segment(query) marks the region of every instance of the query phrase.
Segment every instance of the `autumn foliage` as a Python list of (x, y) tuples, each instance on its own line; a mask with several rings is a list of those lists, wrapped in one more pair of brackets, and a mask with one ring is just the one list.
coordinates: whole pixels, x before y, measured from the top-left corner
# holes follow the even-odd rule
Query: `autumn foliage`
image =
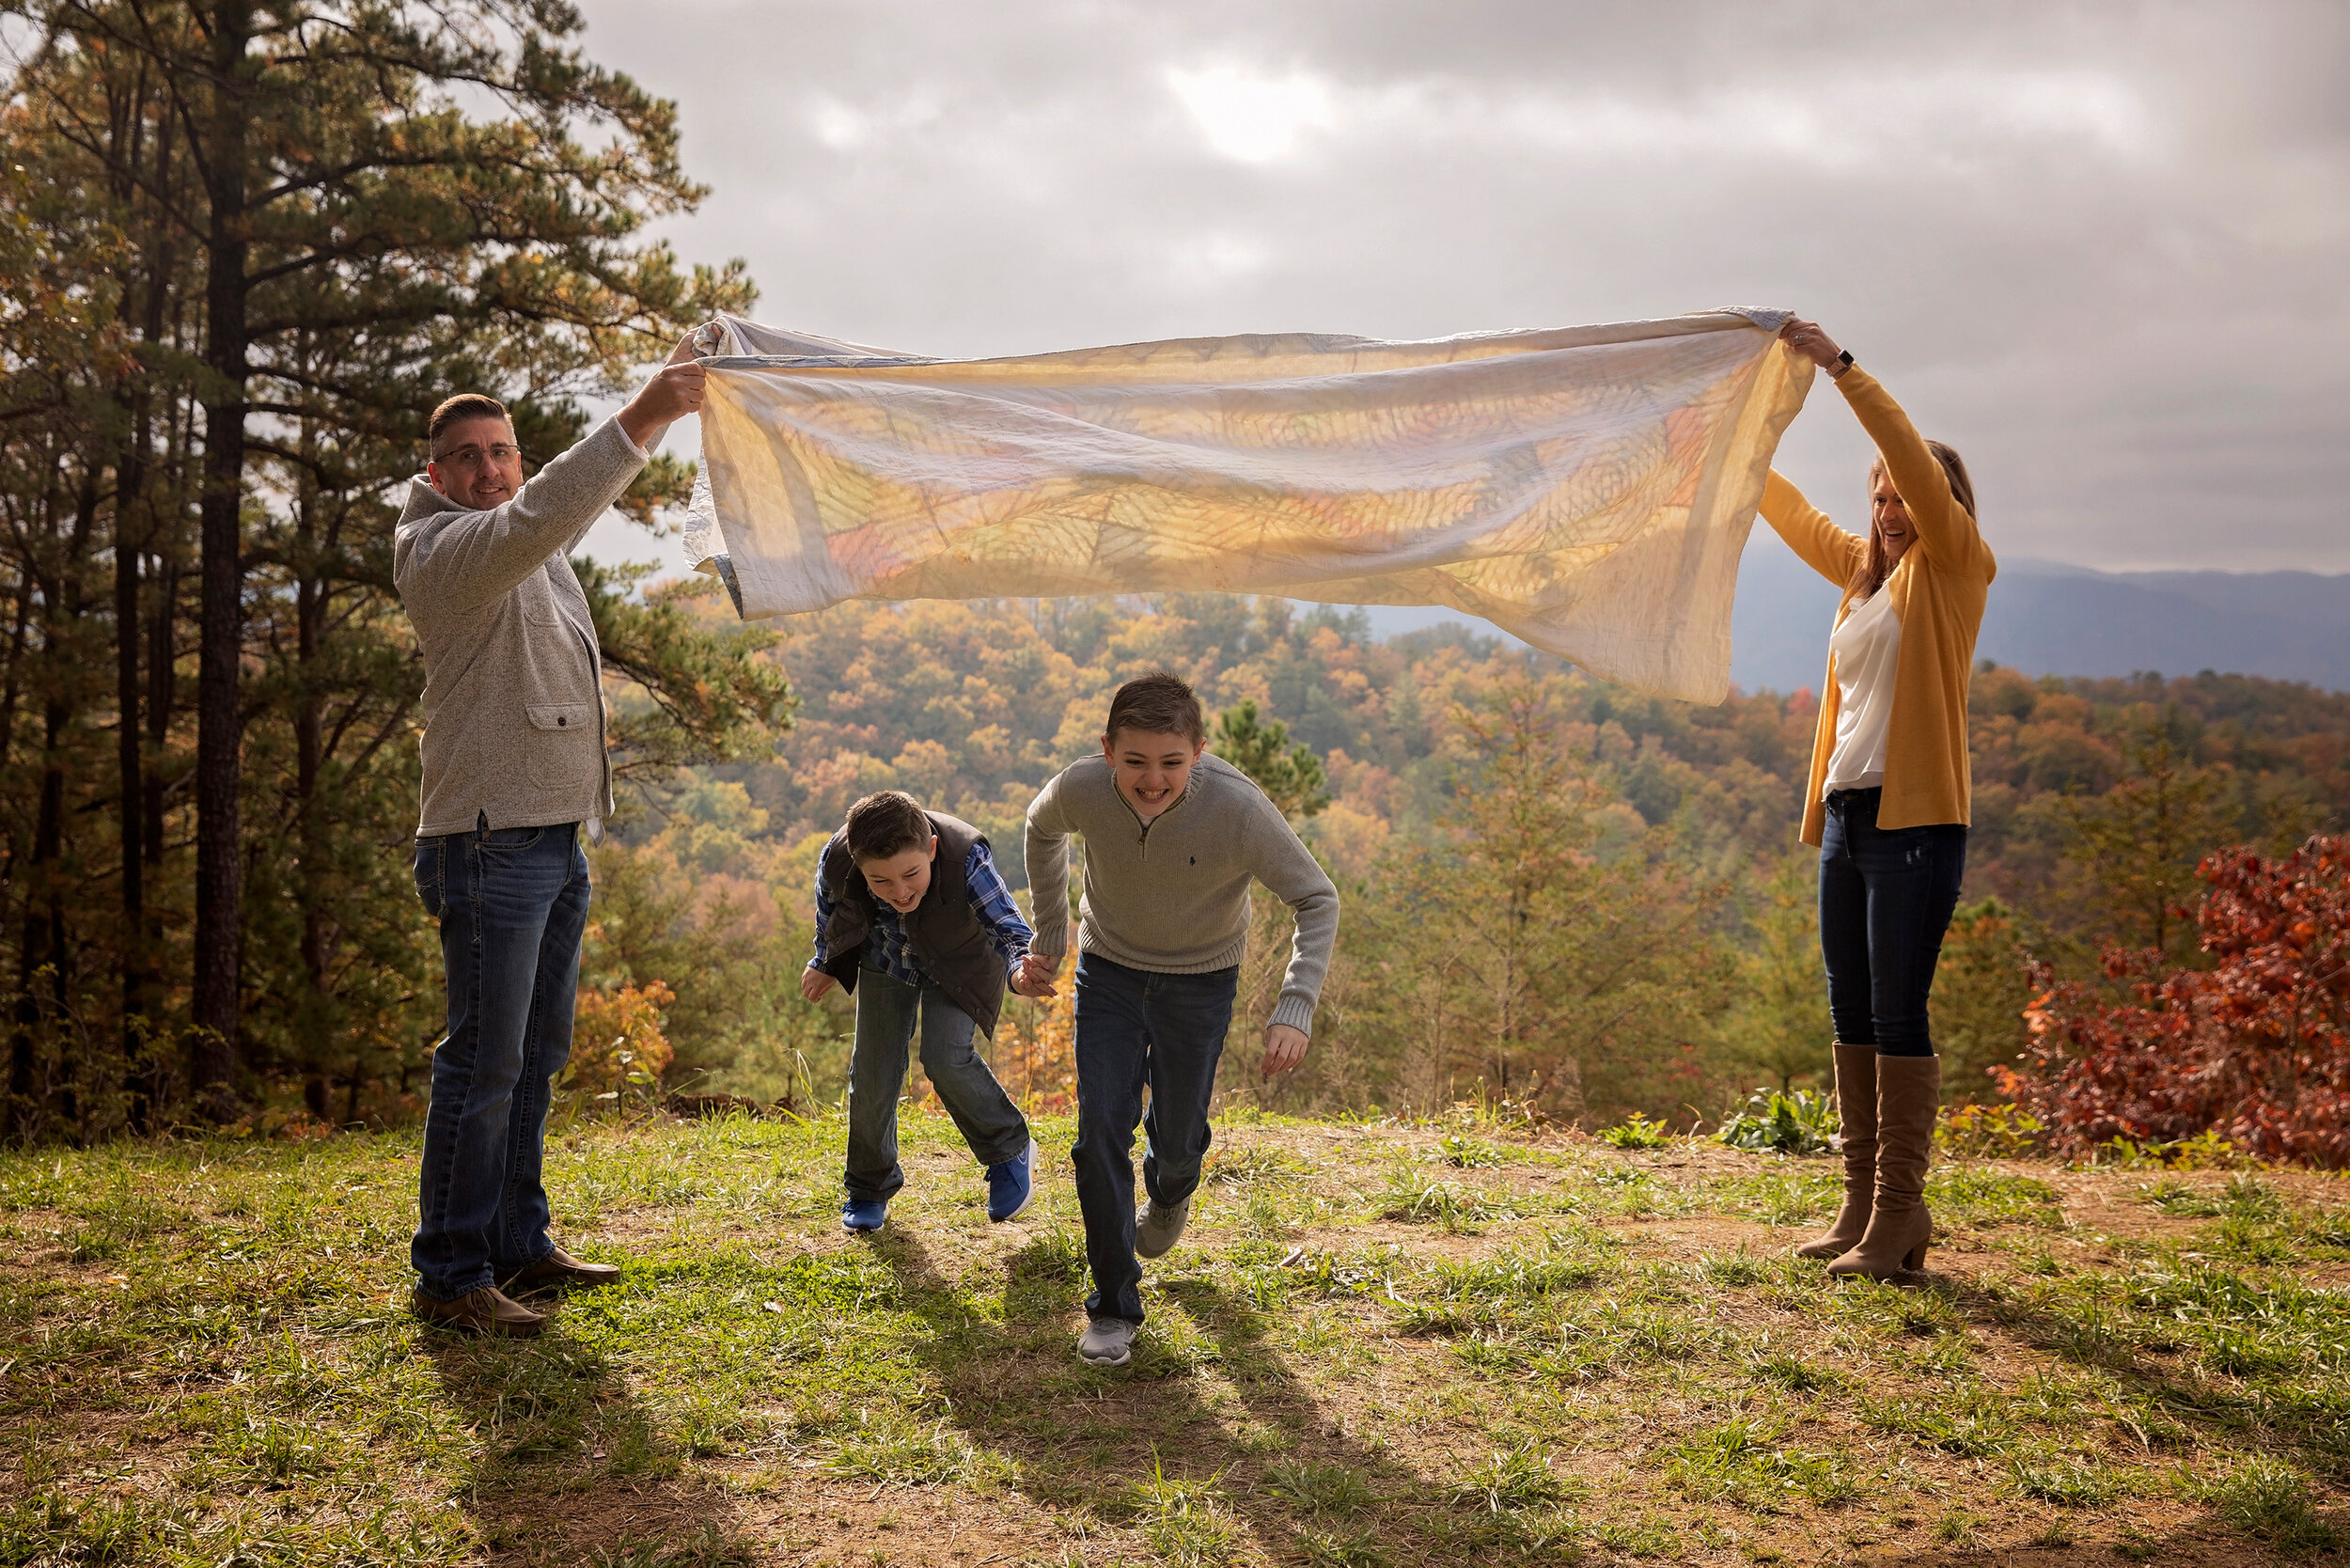
[(2077, 1151), (2115, 1138), (2166, 1143), (2213, 1132), (2256, 1157), (2331, 1168), (2350, 1167), (2350, 837), (2315, 837), (2290, 855), (2272, 859), (2241, 848), (2206, 856), (2198, 870), (2206, 888), (2199, 912), (2200, 948), (2210, 966), (2165, 970), (2154, 949), (2107, 953), (2107, 975), (2130, 984), (2134, 999), (2115, 1006), (2092, 986), (2037, 976), (2042, 991), (2027, 1017), (2031, 1040), (2021, 1069), (1999, 1072), (2008, 1093), (2044, 1116), (2058, 1145)]
[(675, 993), (657, 978), (640, 985), (624, 985), (613, 990), (584, 986), (577, 996), (572, 1047), (563, 1087), (597, 1099), (618, 1102), (634, 1087), (657, 1090), (661, 1074), (674, 1059), (674, 1047), (666, 1036), (666, 1009), (676, 1001)]

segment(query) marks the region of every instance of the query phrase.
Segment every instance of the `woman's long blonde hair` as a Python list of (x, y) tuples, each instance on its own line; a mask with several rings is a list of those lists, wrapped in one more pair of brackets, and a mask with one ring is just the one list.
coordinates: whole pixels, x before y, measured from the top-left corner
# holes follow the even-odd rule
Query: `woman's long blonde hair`
[[(1891, 568), (1882, 536), (1873, 517), (1873, 487), (1886, 470), (1881, 455), (1872, 463), (1868, 479), (1872, 517), (1867, 552), (1846, 586), (1847, 597), (1862, 601), (1871, 597), (1881, 588)], [(1975, 497), (1967, 469), (1956, 450), (1943, 442), (1929, 440), (1925, 444), (1945, 470), (1954, 499), (1971, 517), (1975, 515)]]

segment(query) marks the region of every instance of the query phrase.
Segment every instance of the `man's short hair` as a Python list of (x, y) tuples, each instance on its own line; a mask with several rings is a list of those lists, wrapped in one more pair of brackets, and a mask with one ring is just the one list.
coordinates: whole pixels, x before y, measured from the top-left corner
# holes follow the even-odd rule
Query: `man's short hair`
[(933, 823), (919, 804), (907, 793), (895, 790), (882, 792), (858, 799), (848, 810), (844, 829), (847, 847), (853, 860), (860, 864), (885, 860), (912, 849), (926, 848), (934, 835)]
[(510, 420), (509, 411), (500, 401), (484, 394), (477, 393), (462, 393), (446, 399), (434, 408), (430, 417), (428, 428), (428, 446), (436, 447), (445, 431), (453, 424), (477, 418), (491, 417)]
[(1123, 683), (1113, 696), (1104, 734), (1113, 740), (1122, 730), (1179, 735), (1196, 745), (1203, 742), (1206, 734), (1203, 709), (1193, 688), (1179, 676), (1159, 670)]

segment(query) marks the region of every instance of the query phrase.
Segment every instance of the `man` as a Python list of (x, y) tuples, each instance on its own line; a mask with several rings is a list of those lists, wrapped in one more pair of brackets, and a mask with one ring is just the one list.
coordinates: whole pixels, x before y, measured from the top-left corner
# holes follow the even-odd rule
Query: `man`
[(595, 834), (612, 808), (596, 631), (568, 555), (631, 482), (674, 420), (701, 407), (705, 378), (688, 338), (628, 405), (525, 482), (521, 452), (504, 406), (478, 393), (447, 399), (430, 419), (428, 473), (414, 481), (395, 534), (394, 582), (417, 635), (425, 669), (422, 803), (414, 866), (420, 897), (440, 924), (447, 989), (447, 1033), (435, 1054), (420, 1179), (413, 1311), (429, 1322), (486, 1333), (536, 1335), (545, 1317), (512, 1298), (559, 1287), (605, 1285), (619, 1270), (579, 1261), (552, 1242), (540, 1165), (550, 1081), (567, 1060), (589, 886), (581, 831)]

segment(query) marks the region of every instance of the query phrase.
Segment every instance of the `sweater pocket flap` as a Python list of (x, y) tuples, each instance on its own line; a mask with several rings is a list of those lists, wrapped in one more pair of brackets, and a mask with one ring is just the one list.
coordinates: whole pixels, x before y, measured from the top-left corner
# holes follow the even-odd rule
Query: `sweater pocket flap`
[(540, 730), (573, 730), (594, 729), (594, 709), (592, 704), (585, 702), (525, 704), (525, 711), (530, 726)]

